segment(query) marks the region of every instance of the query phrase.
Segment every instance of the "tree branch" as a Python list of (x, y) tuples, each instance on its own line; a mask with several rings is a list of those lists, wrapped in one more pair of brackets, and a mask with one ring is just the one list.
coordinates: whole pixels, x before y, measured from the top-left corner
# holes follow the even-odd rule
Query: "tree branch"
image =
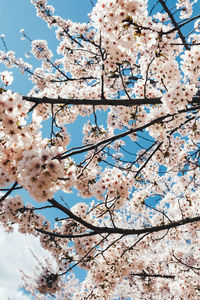
[[(145, 105), (149, 105), (162, 104), (161, 97), (149, 98), (126, 99), (77, 99), (57, 98), (53, 98), (43, 97), (43, 98), (27, 96), (22, 96), (22, 99), (36, 104), (40, 104), (44, 103), (49, 104), (55, 104), (76, 105), (91, 105), (96, 106), (96, 105), (117, 106), (126, 106)], [(191, 102), (190, 101), (191, 104), (200, 103), (200, 96), (194, 96)]]
[(4, 201), (8, 195), (12, 193), (13, 190), (15, 190), (15, 186), (16, 187), (18, 183), (16, 181), (11, 188), (7, 191), (8, 192), (4, 194), (0, 199), (0, 203)]
[(169, 117), (172, 117), (178, 114), (195, 110), (200, 107), (191, 107), (193, 108), (183, 109), (181, 110), (176, 113), (172, 114), (167, 114), (163, 116), (157, 118), (137, 128), (130, 129), (124, 132), (106, 139), (100, 141), (95, 144), (87, 146), (81, 149), (73, 151), (73, 152), (65, 154), (67, 152), (65, 152), (61, 155), (55, 156), (54, 159), (60, 159), (58, 160), (64, 159), (70, 157), (74, 155), (80, 154), (91, 150), (96, 149), (100, 146), (107, 143), (113, 142), (119, 139), (129, 135), (136, 132), (141, 131), (155, 124), (160, 122)]
[[(99, 227), (91, 224), (87, 222), (73, 213), (67, 208), (62, 205), (55, 200), (53, 199), (49, 199), (48, 201), (57, 208), (66, 214), (71, 218), (84, 226), (88, 229), (92, 230), (91, 235), (100, 234), (104, 233), (111, 234), (133, 235), (142, 235), (140, 234), (159, 232), (165, 230), (167, 230), (188, 224), (189, 224), (200, 221), (200, 216), (188, 218), (183, 219), (166, 224), (155, 226), (138, 229), (126, 229), (117, 227), (111, 228), (113, 227)], [(70, 235), (67, 235), (63, 237), (67, 237)], [(51, 233), (52, 236), (55, 233)], [(45, 234), (47, 233), (46, 231)]]
[(129, 275), (133, 276), (137, 276), (145, 278), (148, 277), (157, 278), (161, 278), (174, 279), (175, 277), (175, 275), (169, 275), (153, 274), (149, 274), (144, 271), (142, 272), (144, 273), (132, 273)]
[(167, 6), (165, 1), (161, 0), (159, 0), (160, 3), (169, 16), (172, 22), (172, 23), (177, 31), (186, 49), (186, 50), (190, 50), (190, 48), (185, 39), (185, 38), (182, 33), (180, 29), (180, 27), (177, 23), (173, 15)]

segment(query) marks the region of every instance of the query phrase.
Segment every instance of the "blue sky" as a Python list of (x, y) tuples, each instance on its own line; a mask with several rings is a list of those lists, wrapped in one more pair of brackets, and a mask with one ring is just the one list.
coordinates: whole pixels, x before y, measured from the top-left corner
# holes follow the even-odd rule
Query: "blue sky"
[[(20, 0), (16, 1), (11, 0), (1, 1), (0, 18), (0, 34), (6, 34), (6, 39), (5, 39), (8, 50), (13, 50), (16, 54), (17, 57), (25, 58), (24, 54), (27, 53), (30, 48), (30, 44), (26, 39), (25, 41), (21, 40), (21, 36), (20, 29), (24, 29), (26, 33), (32, 40), (37, 39), (43, 39), (47, 40), (50, 49), (56, 50), (58, 42), (55, 38), (54, 30), (48, 28), (45, 22), (40, 18), (36, 16), (36, 11), (35, 6), (31, 4), (29, 0)], [(90, 0), (58, 0), (60, 1), (52, 0), (47, 3), (55, 7), (55, 14), (59, 15), (64, 18), (73, 20), (75, 22), (88, 22), (88, 13), (91, 11), (92, 5)], [(23, 93), (27, 93), (31, 88), (31, 82), (26, 81), (26, 85), (24, 82), (27, 76), (20, 76), (19, 72), (15, 70), (15, 80), (11, 87), (14, 90)], [(4, 50), (3, 45), (0, 40), (0, 50)], [(0, 65), (0, 70), (4, 70), (4, 67)], [(29, 59), (25, 59), (30, 63), (33, 61)]]

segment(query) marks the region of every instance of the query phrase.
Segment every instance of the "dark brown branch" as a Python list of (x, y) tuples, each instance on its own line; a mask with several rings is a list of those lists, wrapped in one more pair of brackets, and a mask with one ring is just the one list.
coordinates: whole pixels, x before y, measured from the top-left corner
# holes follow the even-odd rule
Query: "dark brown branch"
[(80, 234), (60, 234), (56, 232), (52, 232), (44, 230), (40, 228), (35, 228), (35, 230), (43, 234), (44, 234), (55, 237), (62, 238), (66, 238), (70, 239), (75, 238), (79, 238), (91, 236), (96, 235), (96, 232), (92, 232)]
[(58, 274), (58, 276), (62, 276), (66, 274), (70, 271), (75, 267), (79, 265), (82, 262), (84, 262), (84, 259), (88, 259), (90, 253), (96, 248), (105, 240), (106, 240), (109, 235), (108, 233), (107, 236), (103, 237), (102, 238), (99, 242), (92, 247), (83, 257), (82, 255), (82, 258), (77, 261), (79, 262), (77, 262), (66, 270), (65, 272)]
[(136, 245), (147, 236), (151, 233), (146, 232), (148, 233), (146, 233), (142, 236), (131, 246), (122, 252), (121, 257), (123, 257), (126, 252), (133, 250)]
[[(161, 99), (162, 98), (151, 98), (131, 99), (133, 100), (127, 99), (74, 99), (56, 98), (58, 99), (53, 98), (49, 98), (45, 97), (41, 98), (28, 96), (22, 96), (23, 100), (24, 100), (38, 104), (44, 103), (49, 104), (55, 104), (76, 105), (100, 105), (117, 106), (121, 105), (122, 106), (145, 105), (143, 104), (162, 104)], [(199, 98), (199, 104), (200, 102), (200, 96)]]
[[(10, 189), (8, 188), (1, 188), (0, 191), (10, 191)], [(23, 189), (23, 187), (19, 186), (21, 187), (15, 187), (13, 190)]]
[(133, 276), (137, 276), (145, 278), (147, 277), (156, 278), (161, 278), (174, 279), (175, 277), (175, 275), (169, 275), (153, 274), (149, 274), (144, 271), (142, 272), (144, 273), (132, 273), (129, 275)]
[[(179, 29), (184, 26), (197, 19), (200, 18), (200, 15), (196, 15), (198, 16), (193, 17), (188, 20), (185, 21), (180, 24), (180, 21), (178, 24)], [(164, 32), (164, 34), (168, 34), (178, 29), (174, 28), (173, 29), (166, 32)], [(191, 45), (193, 45), (192, 43)]]
[(197, 267), (189, 265), (185, 263), (180, 259), (178, 258), (173, 254), (173, 256), (178, 262), (187, 267), (194, 270), (198, 270), (199, 272), (200, 268), (200, 267)]
[[(137, 177), (141, 171), (145, 168), (147, 164), (153, 156), (160, 148), (162, 146), (163, 142), (160, 142), (154, 150), (149, 156), (144, 163), (136, 173), (134, 177), (134, 178), (138, 178)], [(189, 122), (194, 119), (196, 118), (194, 117), (193, 117), (189, 119), (184, 122), (184, 123), (177, 127), (173, 129), (170, 133), (170, 135), (171, 135), (181, 127)]]
[[(45, 97), (41, 98), (28, 96), (22, 96), (23, 100), (24, 100), (38, 104), (46, 103), (47, 104), (55, 104), (76, 105), (91, 105), (96, 106), (96, 105), (117, 106), (126, 106), (145, 105), (149, 105), (162, 104), (161, 97), (153, 98), (147, 98), (127, 99), (77, 99), (57, 98), (58, 99)], [(191, 104), (200, 103), (200, 96), (194, 96), (191, 102)]]
[(199, 47), (200, 43), (185, 43), (187, 44), (179, 43), (170, 43), (170, 45), (180, 45), (185, 46), (183, 45), (193, 46), (197, 46), (198, 45)]
[(136, 173), (134, 177), (134, 178), (138, 178), (137, 177), (139, 174), (145, 167), (151, 159), (155, 153), (159, 150), (163, 143), (164, 142), (160, 142), (157, 146), (149, 156), (142, 166), (140, 168)]
[(183, 35), (180, 29), (181, 24), (180, 26), (179, 26), (176, 21), (173, 15), (167, 6), (165, 1), (161, 0), (159, 0), (160, 3), (169, 16), (171, 20), (173, 25), (174, 25), (175, 31), (176, 29), (184, 45), (186, 50), (190, 50), (190, 48), (187, 43), (184, 36)]
[(11, 194), (14, 189), (15, 191), (15, 187), (16, 187), (18, 183), (16, 181), (11, 188), (7, 191), (8, 192), (4, 194), (0, 199), (0, 203), (4, 201), (8, 195), (9, 196)]
[(92, 230), (93, 234), (91, 235), (104, 234), (102, 233), (112, 234), (133, 235), (142, 235), (140, 234), (159, 232), (165, 230), (167, 230), (188, 224), (189, 224), (200, 221), (200, 216), (188, 218), (181, 220), (176, 221), (166, 224), (155, 226), (138, 229), (126, 229), (117, 227), (111, 228), (113, 227), (99, 227), (91, 224), (87, 222), (73, 213), (67, 208), (62, 205), (53, 199), (49, 199), (48, 201), (56, 208), (68, 215), (70, 218), (76, 221), (84, 226), (88, 229)]
[(91, 145), (88, 146), (82, 149), (76, 150), (70, 153), (67, 150), (67, 155), (65, 151), (61, 156), (61, 154), (53, 158), (55, 159), (64, 159), (70, 157), (74, 155), (80, 154), (94, 149), (96, 150), (98, 147), (107, 143), (113, 142), (119, 139), (127, 136), (133, 133), (140, 131), (142, 131), (147, 128), (154, 124), (162, 122), (164, 120), (169, 117), (172, 117), (178, 114), (191, 111), (197, 109), (197, 107), (191, 107), (193, 108), (189, 108), (183, 109), (181, 110), (176, 113), (172, 114), (167, 114), (164, 116), (159, 117), (137, 128), (131, 129), (117, 135), (115, 135), (111, 137), (100, 141), (95, 144)]

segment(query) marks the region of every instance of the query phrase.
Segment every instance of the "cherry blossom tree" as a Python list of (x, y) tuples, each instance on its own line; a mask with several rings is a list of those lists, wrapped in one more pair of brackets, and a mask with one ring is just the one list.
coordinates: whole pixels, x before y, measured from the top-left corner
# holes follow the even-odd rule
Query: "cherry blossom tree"
[[(29, 76), (33, 84), (32, 90), (24, 96), (7, 89), (13, 79), (12, 72), (7, 70), (1, 73), (2, 88), (0, 98), (0, 125), (1, 135), (0, 180), (2, 195), (0, 201), (0, 220), (6, 231), (12, 231), (15, 225), (22, 234), (31, 234), (39, 238), (43, 248), (49, 250), (55, 259), (56, 265), (47, 259), (43, 264), (38, 258), (38, 266), (34, 278), (23, 273), (24, 287), (37, 299), (200, 299), (200, 234), (200, 169), (200, 121), (199, 117), (200, 95), (198, 88), (200, 73), (200, 18), (199, 1), (179, 0), (175, 1), (153, 0), (99, 0), (94, 3), (89, 23), (79, 24), (55, 15), (53, 6), (48, 5), (47, 0), (31, 0), (39, 17), (45, 20), (50, 28), (54, 29), (58, 43), (56, 56), (48, 47), (47, 40), (31, 40), (31, 54), (42, 63), (40, 67), (35, 68), (10, 51), (0, 51), (0, 60), (8, 69), (16, 67)], [(68, 124), (79, 122), (80, 117), (84, 120), (83, 137), (70, 135)], [(26, 204), (20, 195), (15, 192), (24, 188), (34, 200), (35, 205)], [(80, 283), (73, 272), (77, 266), (87, 271), (86, 279)], [(42, 128), (44, 121), (49, 122), (49, 138), (42, 137)], [(70, 207), (68, 203), (76, 192), (82, 200)], [(53, 209), (55, 222), (50, 222), (45, 212)], [(28, 39), (26, 32), (22, 30), (23, 37)]]

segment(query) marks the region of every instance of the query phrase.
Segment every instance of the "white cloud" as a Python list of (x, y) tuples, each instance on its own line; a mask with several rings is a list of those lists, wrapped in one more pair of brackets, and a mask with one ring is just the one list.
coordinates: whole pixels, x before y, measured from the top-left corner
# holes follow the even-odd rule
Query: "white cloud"
[(49, 252), (41, 248), (40, 243), (38, 239), (31, 235), (24, 235), (20, 233), (16, 230), (12, 233), (6, 233), (0, 226), (0, 300), (31, 300), (30, 296), (24, 294), (19, 288), (21, 280), (21, 275), (20, 270), (24, 270), (28, 274), (32, 273), (34, 268), (37, 263), (30, 250), (31, 249), (34, 253), (34, 254), (40, 258), (44, 256), (50, 256)]

